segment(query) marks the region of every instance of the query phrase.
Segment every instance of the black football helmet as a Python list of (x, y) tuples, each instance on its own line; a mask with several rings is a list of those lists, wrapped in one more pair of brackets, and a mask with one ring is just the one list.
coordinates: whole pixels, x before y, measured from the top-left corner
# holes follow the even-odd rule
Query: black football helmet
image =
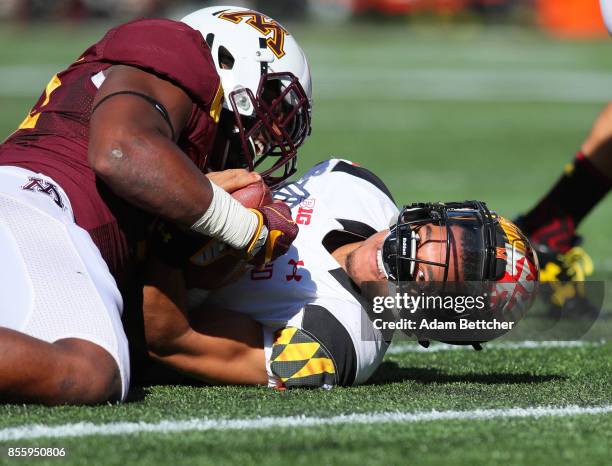
[[(480, 201), (438, 203), (417, 203), (404, 206), (384, 242), (382, 248), (382, 264), (388, 280), (396, 284), (398, 290), (429, 290), (439, 295), (475, 295), (484, 293), (489, 297), (484, 316), (488, 318), (499, 317), (517, 322), (531, 305), (535, 297), (539, 272), (537, 256), (528, 240), (513, 223), (489, 210), (486, 204)], [(418, 232), (420, 226), (430, 224), (446, 227), (440, 241), (445, 248), (444, 259), (438, 262), (420, 259), (418, 253), (420, 239)], [(461, 248), (463, 274), (461, 280), (448, 282), (451, 257), (452, 242), (456, 240), (453, 235), (457, 229), (451, 227), (459, 227), (463, 233), (461, 241)], [(439, 284), (423, 282), (423, 289), (409, 283), (415, 282), (419, 263), (444, 269), (443, 282)], [(500, 335), (500, 333), (478, 334), (475, 340), (450, 341), (431, 333), (415, 332), (419, 341), (426, 343), (430, 338), (454, 344), (471, 344), (476, 348), (480, 348), (480, 343)], [(453, 320), (466, 315), (455, 312), (431, 314), (430, 317)]]

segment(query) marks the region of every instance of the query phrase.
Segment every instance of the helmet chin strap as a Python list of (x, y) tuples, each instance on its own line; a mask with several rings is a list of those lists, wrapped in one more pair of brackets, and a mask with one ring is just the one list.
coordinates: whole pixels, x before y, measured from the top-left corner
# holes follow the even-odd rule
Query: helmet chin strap
[(420, 239), (419, 235), (415, 231), (411, 231), (411, 246), (410, 257), (411, 261), (410, 266), (410, 272), (411, 276), (414, 276), (414, 272), (416, 265), (416, 261), (415, 263), (416, 256), (417, 246)]
[[(408, 259), (410, 260), (410, 274), (414, 275), (416, 264), (415, 260), (416, 258), (417, 247), (420, 240), (420, 237), (417, 232), (411, 230), (410, 247), (410, 251)], [(385, 275), (386, 279), (391, 278), (386, 268), (382, 255), (382, 246), (377, 252), (377, 261), (378, 269)], [(383, 239), (383, 244), (388, 239), (391, 234), (391, 232)]]

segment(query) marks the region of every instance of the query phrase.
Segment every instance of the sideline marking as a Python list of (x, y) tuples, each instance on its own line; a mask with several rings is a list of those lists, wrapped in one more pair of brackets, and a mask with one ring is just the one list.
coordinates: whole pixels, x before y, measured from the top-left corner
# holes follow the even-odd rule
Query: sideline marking
[(179, 421), (166, 420), (158, 423), (134, 422), (124, 422), (100, 424), (85, 422), (51, 426), (38, 424), (0, 429), (0, 442), (47, 438), (125, 435), (144, 433), (172, 433), (190, 431), (261, 430), (271, 428), (301, 428), (339, 425), (399, 423), (404, 424), (445, 420), (485, 420), (503, 418), (532, 418), (603, 414), (612, 412), (612, 405), (593, 407), (572, 406), (561, 407), (544, 406), (524, 408), (483, 409), (464, 411), (390, 412), (366, 413), (321, 417), (294, 416), (290, 417), (264, 417), (248, 419), (194, 419)]
[[(501, 342), (483, 343), (483, 350), (492, 350), (505, 349), (509, 350), (522, 349), (570, 348), (575, 348), (597, 346), (602, 346), (604, 342), (566, 341), (519, 341), (515, 342)], [(385, 354), (399, 354), (417, 352), (429, 353), (433, 352), (463, 350), (472, 350), (472, 347), (468, 345), (456, 345), (432, 344), (428, 349), (416, 344), (401, 344), (391, 345)]]

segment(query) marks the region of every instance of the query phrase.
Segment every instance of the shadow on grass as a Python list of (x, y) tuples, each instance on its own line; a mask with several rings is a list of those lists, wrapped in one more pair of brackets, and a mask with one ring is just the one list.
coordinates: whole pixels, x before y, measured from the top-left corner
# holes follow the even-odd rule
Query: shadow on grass
[(126, 401), (126, 403), (135, 403), (144, 401), (145, 398), (148, 392), (147, 387), (140, 386), (136, 385), (137, 386), (131, 385)]
[(451, 374), (445, 372), (437, 369), (421, 368), (409, 368), (401, 367), (395, 362), (383, 362), (367, 384), (369, 385), (379, 385), (398, 382), (412, 381), (423, 384), (463, 382), (487, 384), (516, 384), (539, 383), (564, 380), (567, 378), (558, 374), (540, 375), (536, 375), (528, 373), (511, 373)]

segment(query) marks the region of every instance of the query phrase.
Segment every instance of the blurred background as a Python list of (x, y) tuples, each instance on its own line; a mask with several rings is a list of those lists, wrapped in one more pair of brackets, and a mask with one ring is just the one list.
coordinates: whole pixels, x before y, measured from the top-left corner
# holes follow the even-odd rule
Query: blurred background
[[(602, 35), (604, 31), (599, 15), (597, 0), (387, 0), (256, 0), (252, 1), (235, 1), (231, 4), (253, 7), (283, 21), (339, 21), (403, 19), (421, 21), (426, 18), (441, 21), (455, 20), (485, 22), (509, 22), (519, 24), (536, 24), (558, 35), (582, 37)], [(215, 2), (180, 0), (0, 0), (0, 18), (11, 21), (66, 21), (77, 22), (95, 19), (106, 19), (125, 20), (137, 17), (164, 16), (180, 16), (182, 11), (190, 11)]]
[[(348, 158), (372, 169), (388, 184), (398, 202), (484, 198), (496, 211), (511, 218), (530, 207), (550, 186), (577, 151), (599, 111), (612, 96), (612, 44), (600, 18), (598, 0), (298, 0), (242, 2), (231, 0), (233, 4), (250, 6), (282, 21), (303, 47), (311, 63), (314, 91), (313, 132), (300, 154), (300, 171), (329, 156)], [(51, 76), (72, 62), (112, 26), (137, 17), (178, 17), (213, 3), (167, 0), (0, 0), (0, 140), (12, 132), (33, 105)], [(612, 244), (609, 240), (612, 215), (612, 202), (608, 198), (590, 215), (579, 231), (586, 236), (585, 248), (594, 255), (598, 278), (612, 278)]]

